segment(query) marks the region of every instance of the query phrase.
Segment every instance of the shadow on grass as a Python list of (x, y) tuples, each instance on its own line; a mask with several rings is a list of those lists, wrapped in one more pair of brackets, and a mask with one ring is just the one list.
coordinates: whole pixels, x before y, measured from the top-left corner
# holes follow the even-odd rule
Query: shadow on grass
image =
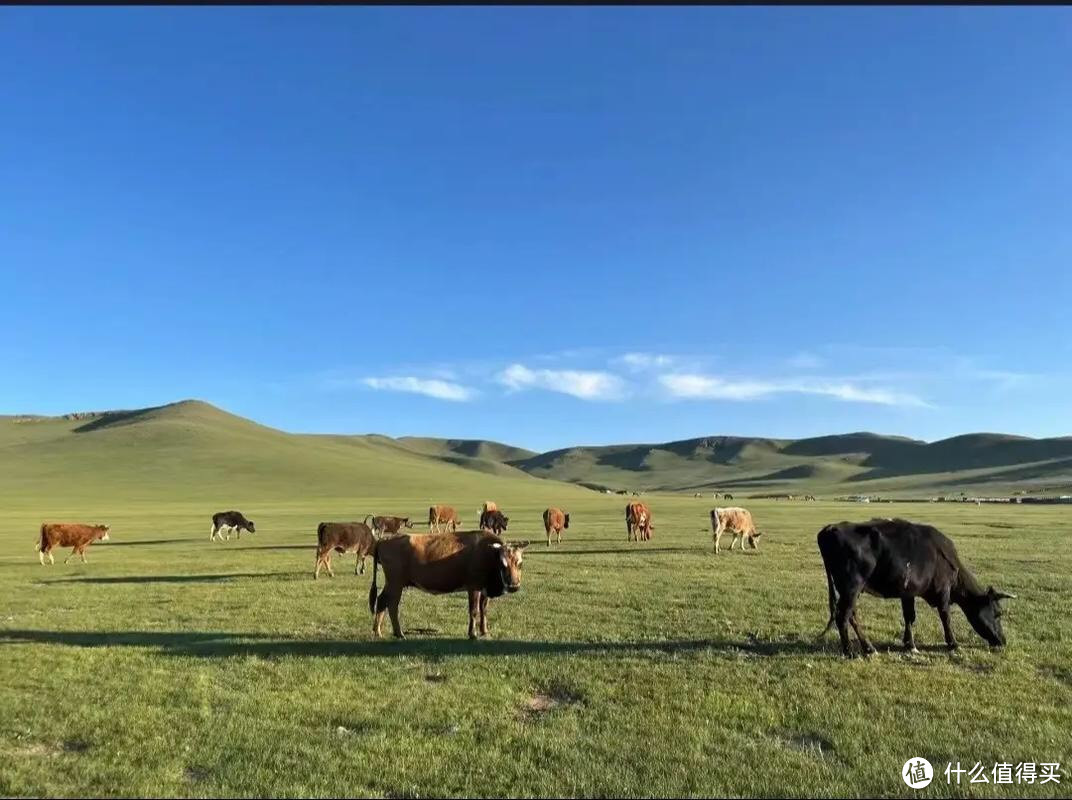
[(686, 553), (693, 554), (697, 552), (697, 547), (652, 547), (640, 545), (627, 549), (629, 542), (622, 549), (565, 549), (565, 542), (560, 550), (557, 543), (548, 548), (545, 542), (533, 542), (525, 552), (526, 557), (537, 557), (545, 555), (575, 556), (596, 555), (642, 555), (656, 553)]
[(45, 583), (125, 584), (168, 583), (199, 583), (218, 582), (239, 579), (247, 579), (289, 577), (293, 578), (299, 576), (308, 579), (306, 572), (290, 571), (273, 572), (184, 575), (147, 575), (92, 577), (79, 577), (65, 578), (43, 581)]
[(216, 632), (165, 632), (141, 631), (95, 632), (28, 630), (0, 630), (0, 643), (31, 643), (80, 647), (122, 647), (153, 648), (165, 655), (217, 658), (248, 656), (271, 658), (290, 656), (317, 657), (377, 657), (405, 655), (438, 658), (454, 656), (520, 656), (533, 655), (562, 656), (596, 654), (616, 655), (673, 654), (708, 651), (735, 656), (745, 653), (765, 657), (834, 652), (831, 646), (805, 641), (763, 642), (708, 639), (661, 641), (586, 642), (562, 641), (558, 642), (486, 639), (473, 641), (463, 638), (428, 638), (403, 640), (362, 638), (351, 640), (314, 640), (284, 639), (268, 634)]
[(104, 548), (108, 548), (130, 546), (148, 546), (172, 544), (183, 543), (192, 543), (196, 541), (195, 539), (164, 539), (162, 540), (135, 540), (131, 541), (127, 540), (104, 542), (97, 546)]
[(247, 551), (270, 550), (300, 550), (309, 551), (310, 553), (315, 552), (317, 548), (317, 544), (296, 544), (294, 545), (269, 545), (247, 546), (227, 548), (228, 551)]

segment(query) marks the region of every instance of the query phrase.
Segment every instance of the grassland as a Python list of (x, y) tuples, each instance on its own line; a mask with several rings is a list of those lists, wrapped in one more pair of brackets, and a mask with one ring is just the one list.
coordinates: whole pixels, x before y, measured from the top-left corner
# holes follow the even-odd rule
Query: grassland
[[(749, 502), (765, 534), (758, 552), (712, 554), (706, 501), (675, 494), (648, 494), (658, 525), (651, 543), (626, 543), (620, 499), (515, 472), (493, 474), (357, 437), (290, 437), (193, 403), (70, 433), (86, 419), (0, 425), (0, 795), (345, 796), (1059, 796), (1069, 794), (1072, 720), (1072, 513), (1065, 507)], [(860, 612), (880, 652), (872, 659), (841, 660), (834, 639), (813, 643), (826, 620), (825, 586), (814, 537), (821, 524), (874, 512), (927, 520), (950, 534), (978, 576), (1020, 595), (1006, 607), (1007, 649), (991, 652), (955, 611), (962, 651), (946, 654), (935, 614), (920, 608), (918, 656), (901, 654), (899, 606), (865, 596)], [(312, 581), (314, 529), (318, 520), (358, 518), (369, 512), (420, 515), (430, 501), (453, 503), (470, 521), (482, 500), (495, 499), (510, 513), (513, 538), (530, 538), (521, 593), (491, 602), (491, 640), (465, 640), (465, 597), (407, 593), (401, 606), (407, 641), (374, 641), (366, 601), (370, 575), (354, 576), (352, 559), (336, 564), (337, 578)], [(919, 793), (902, 784), (899, 770), (910, 756), (924, 756), (940, 769), (953, 762), (1060, 761), (1066, 773), (1061, 785), (948, 787), (943, 776)], [(89, 549), (89, 563), (41, 567), (32, 546), (42, 519), (104, 520), (112, 525), (112, 541)], [(209, 515), (224, 507), (239, 507), (257, 522), (258, 534), (209, 544)], [(561, 547), (544, 545), (538, 515), (551, 501), (571, 511), (573, 523)]]

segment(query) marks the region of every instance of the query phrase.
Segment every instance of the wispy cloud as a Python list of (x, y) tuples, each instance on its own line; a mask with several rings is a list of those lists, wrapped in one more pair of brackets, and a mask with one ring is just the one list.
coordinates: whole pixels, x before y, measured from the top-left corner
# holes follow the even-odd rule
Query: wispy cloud
[(614, 359), (611, 363), (615, 366), (621, 366), (634, 372), (670, 367), (676, 361), (672, 355), (640, 352), (630, 352)]
[(437, 379), (427, 379), (410, 376), (400, 377), (371, 377), (362, 379), (362, 383), (372, 389), (420, 394), (442, 400), (461, 402), (469, 401), (475, 397), (476, 392), (468, 387), (449, 381)]
[(882, 388), (862, 387), (851, 382), (813, 379), (793, 379), (777, 380), (755, 379), (724, 379), (708, 375), (671, 373), (658, 376), (659, 383), (673, 398), (745, 401), (778, 394), (793, 393), (831, 397), (842, 401), (897, 406), (928, 407), (927, 403), (915, 395)]
[(626, 384), (621, 378), (608, 372), (598, 371), (539, 369), (532, 369), (518, 363), (510, 365), (496, 376), (497, 382), (514, 391), (538, 389), (562, 393), (586, 400), (597, 401), (618, 400), (625, 396)]

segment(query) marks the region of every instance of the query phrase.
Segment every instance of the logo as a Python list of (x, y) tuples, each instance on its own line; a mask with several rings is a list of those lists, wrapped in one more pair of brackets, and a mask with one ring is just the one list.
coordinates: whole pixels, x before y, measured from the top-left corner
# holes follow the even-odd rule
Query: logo
[(933, 776), (933, 768), (929, 761), (920, 757), (912, 757), (904, 765), (902, 772), (902, 777), (906, 785), (914, 789), (921, 789), (927, 786), (932, 782)]

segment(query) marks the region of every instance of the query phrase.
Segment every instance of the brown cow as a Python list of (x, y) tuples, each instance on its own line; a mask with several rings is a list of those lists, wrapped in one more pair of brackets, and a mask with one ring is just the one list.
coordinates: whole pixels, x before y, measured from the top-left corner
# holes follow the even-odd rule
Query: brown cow
[(429, 508), (428, 522), (429, 528), (429, 533), (433, 533), (433, 526), (436, 533), (441, 532), (440, 525), (451, 525), (451, 532), (456, 532), (461, 523), (460, 518), (454, 508), (444, 505), (434, 505)]
[(367, 515), (363, 522), (370, 527), (376, 536), (381, 536), (388, 534), (396, 534), (400, 533), (402, 528), (411, 528), (413, 527), (409, 517), (385, 516), (375, 516)]
[(89, 525), (74, 523), (42, 523), (40, 530), (40, 540), (34, 545), (39, 554), (39, 560), (44, 566), (44, 557), (48, 556), (50, 564), (54, 564), (53, 547), (73, 547), (64, 564), (68, 563), (71, 556), (77, 554), (81, 557), (82, 563), (86, 563), (85, 550), (95, 541), (109, 541), (110, 525)]
[(318, 578), (322, 566), (326, 567), (330, 576), (334, 577), (331, 562), (332, 551), (343, 553), (352, 552), (356, 553), (355, 574), (363, 573), (365, 558), (372, 552), (376, 539), (371, 528), (363, 522), (340, 523), (336, 522), (322, 522), (318, 525), (317, 534), (318, 541), (314, 579)]
[(543, 518), (545, 529), (547, 536), (547, 545), (550, 546), (551, 542), (552, 533), (557, 533), (557, 542), (561, 543), (562, 530), (569, 528), (569, 514), (563, 512), (559, 509), (554, 507), (549, 507), (543, 514)]
[(651, 540), (653, 527), (650, 508), (637, 500), (626, 505), (626, 520), (628, 539), (630, 541)]
[[(399, 619), (399, 606), (403, 590), (411, 585), (434, 594), (452, 593), (466, 589), (469, 597), (469, 617), (468, 634), (471, 639), (476, 638), (475, 625), (479, 615), (480, 636), (488, 635), (486, 610), (489, 599), (520, 588), (523, 550), (529, 542), (506, 543), (499, 537), (484, 530), (456, 533), (405, 535), (379, 541), (373, 551), (373, 580), (369, 595), (370, 612), (374, 615), (373, 634), (380, 638), (384, 611), (389, 612), (395, 638), (405, 638)], [(383, 590), (377, 597), (377, 566), (382, 564), (386, 583)]]
[(762, 534), (757, 531), (751, 513), (746, 509), (738, 507), (713, 508), (710, 513), (714, 542), (714, 553), (720, 552), (720, 539), (723, 533), (728, 531), (734, 535), (729, 549), (732, 551), (734, 544), (741, 538), (741, 549), (744, 550), (744, 540), (747, 540), (752, 549), (758, 549), (757, 541)]

